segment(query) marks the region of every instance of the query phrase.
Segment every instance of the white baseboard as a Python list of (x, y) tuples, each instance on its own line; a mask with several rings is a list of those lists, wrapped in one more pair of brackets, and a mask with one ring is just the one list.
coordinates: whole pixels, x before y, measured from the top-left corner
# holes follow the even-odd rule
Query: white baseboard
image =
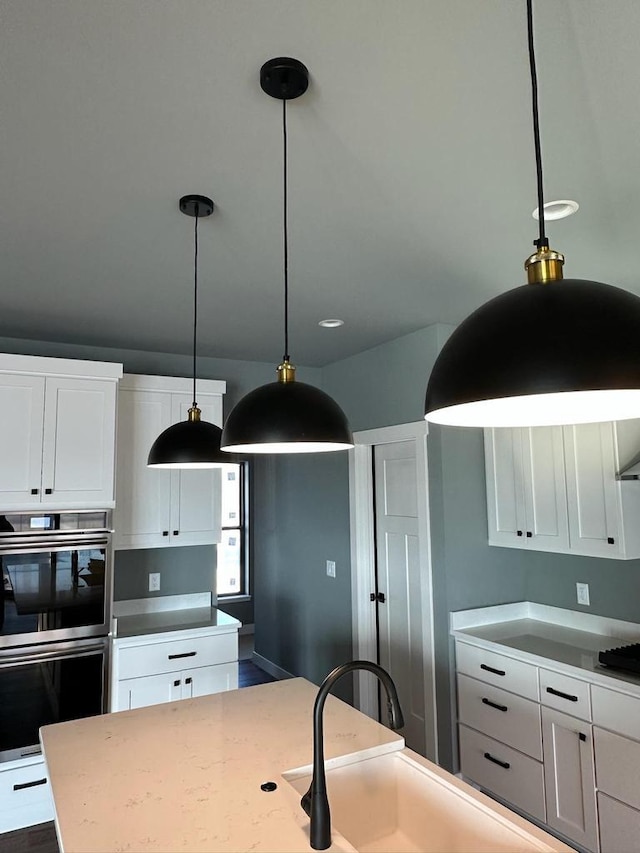
[(296, 677), (287, 671), (254, 651), (252, 655), (252, 661), (258, 666), (278, 680), (283, 680)]

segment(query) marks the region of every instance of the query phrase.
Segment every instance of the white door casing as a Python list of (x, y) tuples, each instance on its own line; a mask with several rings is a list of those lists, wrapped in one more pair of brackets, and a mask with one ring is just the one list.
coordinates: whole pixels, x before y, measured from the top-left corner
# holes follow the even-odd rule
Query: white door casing
[[(377, 660), (377, 648), (376, 603), (370, 601), (370, 595), (376, 588), (376, 553), (374, 511), (373, 448), (403, 442), (411, 442), (415, 445), (417, 497), (417, 527), (419, 579), (416, 587), (419, 591), (422, 632), (421, 640), (425, 721), (425, 753), (428, 758), (437, 760), (436, 714), (435, 701), (435, 673), (433, 645), (432, 580), (429, 524), (427, 447), (427, 423), (419, 422), (354, 433), (355, 447), (349, 453), (352, 585), (352, 615), (354, 656), (358, 659)], [(356, 677), (355, 706), (376, 720), (378, 715), (377, 687), (373, 679), (364, 672)]]

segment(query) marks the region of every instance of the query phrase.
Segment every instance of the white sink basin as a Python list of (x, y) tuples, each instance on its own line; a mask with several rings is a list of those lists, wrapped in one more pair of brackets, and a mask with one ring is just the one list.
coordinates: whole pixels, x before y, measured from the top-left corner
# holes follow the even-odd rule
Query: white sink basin
[[(566, 845), (476, 791), (468, 785), (410, 750), (403, 749), (372, 757), (349, 756), (350, 763), (332, 767), (328, 763), (326, 773), (334, 842), (339, 849), (353, 849), (362, 853), (414, 853), (418, 851), (437, 853), (482, 853), (486, 851), (512, 853), (523, 851), (571, 851)], [(307, 769), (283, 774), (285, 778), (302, 796), (310, 784), (311, 776)]]

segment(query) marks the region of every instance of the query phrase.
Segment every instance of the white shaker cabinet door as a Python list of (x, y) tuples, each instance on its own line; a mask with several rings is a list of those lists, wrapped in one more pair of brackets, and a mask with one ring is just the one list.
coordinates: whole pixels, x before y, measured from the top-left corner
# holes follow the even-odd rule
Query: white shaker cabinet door
[(158, 675), (146, 676), (120, 681), (117, 686), (117, 711), (130, 710), (178, 700), (182, 698), (182, 682), (179, 673), (167, 673)]
[[(171, 471), (171, 532), (172, 544), (192, 545), (218, 543), (221, 539), (221, 469), (183, 470)], [(198, 402), (202, 420), (220, 426), (222, 418), (222, 405), (220, 396), (198, 395)], [(193, 397), (186, 394), (172, 394), (172, 422), (186, 421)]]
[(0, 480), (0, 500), (3, 506), (16, 504), (27, 506), (40, 504), (45, 381), (44, 377), (36, 376), (5, 374), (0, 377), (0, 469), (2, 473)]
[(598, 851), (598, 827), (596, 807), (596, 794), (593, 739), (591, 725), (586, 722), (542, 706), (543, 753), (547, 815), (547, 824), (590, 851)]
[(171, 424), (171, 395), (156, 392), (120, 389), (118, 418), (117, 495), (115, 519), (115, 548), (154, 547), (169, 540), (171, 524), (170, 511), (171, 472), (167, 470), (147, 468), (147, 460), (150, 449), (157, 436)]
[(116, 382), (74, 378), (50, 378), (46, 379), (42, 476), (43, 500), (70, 505), (85, 503), (112, 505), (114, 498), (114, 477)]
[(571, 549), (572, 553), (605, 557), (618, 557), (623, 551), (620, 497), (620, 483), (616, 481), (616, 460), (614, 426), (611, 422), (564, 426), (568, 506)]
[(510, 547), (526, 547), (524, 534), (526, 529), (524, 494), (522, 476), (522, 431), (518, 429), (497, 428), (484, 430), (489, 538), (489, 544)]
[(536, 550), (563, 552), (569, 550), (569, 532), (567, 512), (566, 483), (564, 467), (564, 448), (562, 427), (530, 427), (522, 430), (522, 456), (526, 527), (525, 535), (529, 546)]

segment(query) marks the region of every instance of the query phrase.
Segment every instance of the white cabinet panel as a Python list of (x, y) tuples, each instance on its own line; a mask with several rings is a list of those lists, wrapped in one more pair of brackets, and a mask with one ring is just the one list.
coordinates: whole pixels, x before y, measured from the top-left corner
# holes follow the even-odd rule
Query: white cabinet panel
[(538, 688), (538, 672), (535, 666), (476, 646), (456, 641), (456, 662), (458, 671), (500, 688), (517, 694), (523, 697), (537, 701), (539, 697)]
[(547, 818), (549, 825), (590, 850), (598, 851), (598, 831), (596, 805), (593, 740), (590, 724), (543, 706), (542, 711)]
[(179, 673), (141, 677), (120, 681), (117, 686), (117, 710), (130, 710), (178, 700), (181, 698), (181, 682)]
[(622, 736), (605, 731), (596, 727), (594, 731), (596, 777), (598, 789), (640, 810), (640, 742), (634, 741)]
[(545, 821), (546, 815), (543, 768), (541, 763), (490, 737), (461, 725), (459, 729), (461, 771), (463, 776), (540, 820)]
[(194, 667), (200, 667), (229, 662), (238, 659), (238, 649), (237, 630), (231, 632), (162, 642), (148, 642), (118, 650), (118, 678), (126, 679), (143, 675), (159, 674)]
[[(160, 433), (174, 423), (186, 420), (192, 397), (189, 380), (169, 377), (124, 376), (119, 399), (117, 461), (117, 495), (114, 544), (116, 548), (144, 548), (218, 543), (221, 537), (221, 521), (220, 517), (221, 483), (219, 470), (168, 470), (148, 468), (146, 463), (151, 446)], [(222, 417), (222, 395), (198, 390), (198, 403), (204, 420), (220, 425)], [(208, 383), (216, 386), (223, 383)]]
[(0, 833), (7, 832), (40, 823), (54, 820), (54, 810), (47, 770), (43, 758), (39, 756), (33, 759), (11, 762), (0, 768)]
[(640, 741), (640, 698), (631, 696), (593, 684), (591, 690), (593, 717), (594, 724), (618, 733), (623, 734)]
[(598, 793), (598, 802), (600, 833), (600, 853), (629, 853), (638, 849), (640, 836), (640, 811), (623, 804), (602, 793)]
[(521, 446), (521, 430), (503, 429), (488, 429), (484, 431), (485, 442), (487, 499), (489, 526), (489, 544), (523, 548), (521, 541), (526, 526), (522, 477)]
[(3, 505), (20, 504), (27, 506), (40, 503), (44, 408), (44, 394), (45, 378), (40, 376), (14, 375), (7, 374), (0, 376), (0, 469), (2, 473), (0, 480), (0, 500)]
[(590, 721), (591, 717), (590, 686), (588, 682), (577, 679), (567, 675), (540, 668), (539, 673), (541, 703), (548, 706), (582, 719)]

